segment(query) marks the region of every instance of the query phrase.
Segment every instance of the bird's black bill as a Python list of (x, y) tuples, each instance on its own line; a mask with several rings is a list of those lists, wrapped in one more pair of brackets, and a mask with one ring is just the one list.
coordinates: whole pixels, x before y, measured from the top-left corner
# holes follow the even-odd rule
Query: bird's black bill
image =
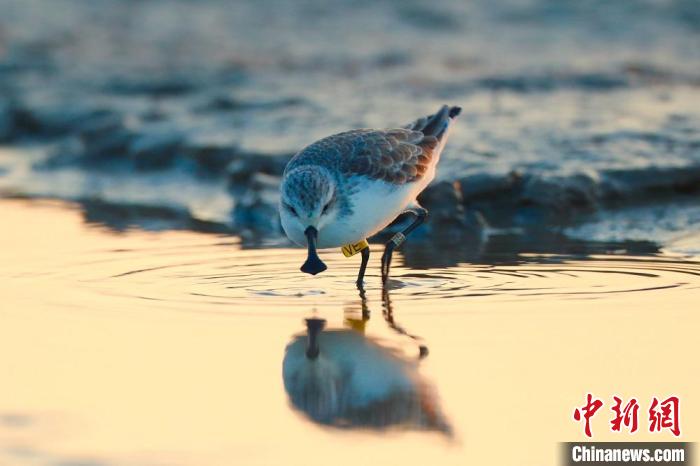
[(318, 232), (314, 227), (308, 227), (305, 231), (305, 236), (307, 237), (308, 251), (307, 259), (301, 267), (300, 271), (314, 275), (326, 271), (327, 267), (319, 258), (316, 251), (316, 244)]

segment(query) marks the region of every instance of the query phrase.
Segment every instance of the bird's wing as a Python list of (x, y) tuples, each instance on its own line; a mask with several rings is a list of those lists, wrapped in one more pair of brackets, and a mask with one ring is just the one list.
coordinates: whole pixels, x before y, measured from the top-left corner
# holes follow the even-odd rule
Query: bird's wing
[(395, 184), (402, 184), (420, 179), (430, 164), (432, 152), (438, 145), (438, 139), (432, 136), (426, 136), (421, 132), (401, 128), (384, 130), (361, 129), (344, 132), (321, 139), (303, 149), (287, 165), (286, 172), (305, 165), (320, 165), (347, 175), (361, 175)]
[(351, 149), (343, 159), (341, 166), (343, 172), (351, 174), (364, 175), (370, 178), (383, 180), (390, 183), (399, 185), (418, 180), (423, 177), (431, 162), (433, 150), (438, 146), (438, 139), (432, 136), (425, 136), (422, 132), (399, 128), (400, 129), (378, 130), (369, 131), (355, 139)]
[(439, 154), (441, 142), (451, 121), (459, 114), (461, 108), (444, 106), (433, 115), (421, 118), (403, 128), (389, 129), (385, 130), (361, 129), (344, 132), (324, 138), (306, 147), (288, 163), (285, 173), (303, 165), (319, 165), (349, 175), (361, 175), (399, 185), (421, 179)]
[(361, 149), (354, 152), (352, 157), (345, 159), (346, 165), (351, 172), (366, 175), (373, 178), (378, 178), (394, 184), (403, 184), (421, 179), (431, 164), (435, 163), (441, 149), (441, 143), (451, 122), (461, 111), (460, 107), (443, 105), (435, 114), (420, 118), (403, 128), (365, 133), (361, 144)]

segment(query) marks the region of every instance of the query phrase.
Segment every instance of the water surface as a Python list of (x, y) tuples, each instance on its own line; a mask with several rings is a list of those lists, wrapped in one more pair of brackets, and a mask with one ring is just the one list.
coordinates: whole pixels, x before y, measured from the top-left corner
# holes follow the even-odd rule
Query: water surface
[[(682, 399), (682, 439), (697, 440), (699, 412), (694, 397), (700, 386), (696, 357), (700, 263), (692, 258), (660, 254), (593, 254), (572, 256), (521, 251), (445, 267), (430, 267), (430, 251), (407, 250), (397, 255), (390, 289), (383, 293), (379, 286), (379, 247), (374, 245), (366, 296), (359, 295), (353, 285), (358, 261), (331, 250), (322, 255), (330, 270), (312, 279), (298, 272), (304, 251), (292, 249), (243, 249), (236, 237), (175, 231), (149, 232), (131, 228), (119, 233), (83, 221), (78, 207), (50, 201), (2, 200), (0, 204), (5, 227), (0, 230), (0, 283), (3, 298), (0, 333), (0, 465), (107, 465), (354, 464), (359, 461), (386, 464), (557, 464), (558, 442), (583, 439), (582, 429), (570, 416), (589, 391), (608, 400), (615, 394), (645, 400), (674, 393)], [(317, 370), (305, 359), (306, 318), (324, 322)], [(627, 435), (610, 433), (608, 412), (593, 419), (595, 440), (629, 440)], [(673, 440), (669, 433), (650, 435), (642, 427), (633, 440)]]

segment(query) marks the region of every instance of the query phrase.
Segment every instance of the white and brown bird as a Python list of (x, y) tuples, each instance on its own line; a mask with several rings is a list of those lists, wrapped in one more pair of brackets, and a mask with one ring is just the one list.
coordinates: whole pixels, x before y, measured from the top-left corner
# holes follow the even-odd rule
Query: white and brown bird
[(460, 107), (449, 107), (445, 105), (432, 115), (421, 118), (403, 128), (389, 129), (357, 129), (329, 136), (307, 146), (292, 158), (284, 171), (279, 209), (283, 228), (286, 234), (293, 242), (308, 248), (308, 256), (300, 271), (316, 275), (327, 268), (317, 255), (316, 248), (348, 247), (349, 255), (355, 252), (362, 252), (362, 261), (357, 279), (357, 286), (361, 288), (370, 253), (365, 240), (383, 229), (405, 211), (414, 215), (414, 221), (401, 232), (395, 234), (386, 245), (382, 260), (382, 282), (387, 282), (393, 250), (403, 243), (407, 235), (425, 220), (428, 211), (417, 203), (416, 198), (434, 178), (441, 153), (445, 145), (452, 122), (461, 111)]

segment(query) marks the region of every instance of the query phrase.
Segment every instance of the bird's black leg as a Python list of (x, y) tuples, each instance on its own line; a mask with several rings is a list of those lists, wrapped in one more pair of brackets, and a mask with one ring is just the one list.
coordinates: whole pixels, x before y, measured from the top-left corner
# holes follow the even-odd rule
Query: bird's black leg
[(386, 243), (385, 250), (382, 256), (381, 262), (382, 282), (384, 286), (388, 279), (390, 267), (393, 251), (398, 247), (406, 240), (406, 236), (412, 232), (416, 228), (424, 222), (428, 215), (428, 211), (421, 207), (407, 211), (416, 216), (416, 218), (412, 223), (402, 231), (395, 234), (390, 241)]
[(366, 269), (368, 264), (370, 253), (370, 248), (366, 246), (361, 252), (361, 259), (362, 259), (357, 279), (356, 284), (357, 288), (361, 291), (364, 291), (363, 282), (364, 277)]

